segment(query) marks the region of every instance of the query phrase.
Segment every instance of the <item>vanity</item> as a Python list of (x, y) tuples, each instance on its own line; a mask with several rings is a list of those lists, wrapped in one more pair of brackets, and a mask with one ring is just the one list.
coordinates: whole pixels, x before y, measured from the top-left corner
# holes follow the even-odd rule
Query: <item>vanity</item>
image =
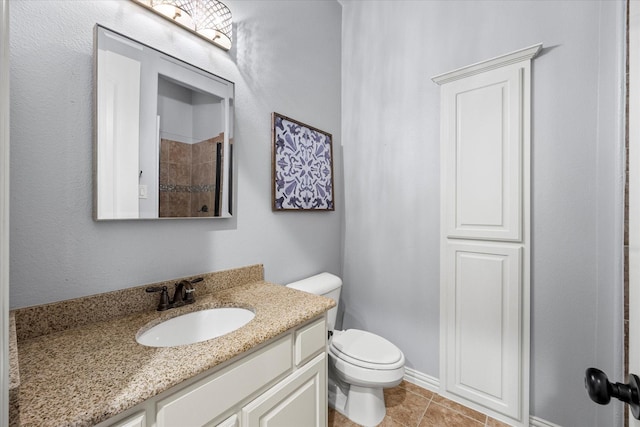
[[(12, 397), (11, 426), (185, 427), (192, 426), (325, 426), (327, 422), (327, 396), (326, 311), (336, 305), (333, 300), (298, 291), (263, 281), (262, 265), (240, 269), (202, 275), (205, 279), (197, 289), (196, 303), (161, 312), (157, 311), (157, 295), (144, 294), (145, 286), (72, 300), (15, 310), (12, 314), (15, 319), (17, 343), (11, 351), (18, 355), (19, 366), (12, 373), (12, 379), (19, 378)], [(249, 323), (230, 333), (199, 343), (169, 347), (151, 347), (139, 344), (135, 336), (140, 330), (176, 316), (213, 307), (239, 307), (254, 310), (255, 316)], [(153, 285), (173, 284), (174, 280)]]
[(248, 351), (238, 360), (221, 369), (214, 368), (165, 392), (119, 415), (99, 424), (100, 427), (193, 426), (245, 427), (272, 426), (313, 426), (320, 427), (326, 425), (326, 371), (327, 357), (325, 349), (326, 325), (323, 316), (305, 325), (293, 329), (263, 347)]

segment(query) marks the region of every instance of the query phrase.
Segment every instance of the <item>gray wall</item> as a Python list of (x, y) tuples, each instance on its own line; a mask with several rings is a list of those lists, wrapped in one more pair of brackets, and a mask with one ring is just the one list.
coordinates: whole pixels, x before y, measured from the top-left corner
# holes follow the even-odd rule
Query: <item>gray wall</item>
[[(620, 1), (504, 1), (344, 2), (341, 80), (341, 5), (332, 1), (226, 1), (234, 14), (234, 48), (227, 54), (156, 18), (129, 1), (17, 1), (11, 3), (11, 306), (15, 308), (124, 288), (164, 279), (263, 262), (268, 280), (285, 283), (322, 270), (344, 275), (344, 326), (366, 328), (392, 339), (405, 351), (409, 368), (438, 377), (439, 292), (439, 93), (430, 76), (540, 42), (547, 48), (533, 65), (532, 413), (564, 427), (619, 425), (619, 412), (589, 402), (581, 380), (586, 366), (600, 366), (618, 381), (621, 377), (622, 159), (620, 119), (624, 4)], [(92, 30), (97, 22), (236, 82), (237, 216), (231, 220), (184, 220), (96, 223), (91, 220), (92, 92)], [(333, 133), (338, 211), (331, 213), (271, 213), (270, 114), (273, 110)], [(342, 140), (345, 153), (344, 182), (342, 171)]]
[[(11, 266), (10, 305), (14, 308), (67, 299), (183, 276), (263, 262), (268, 280), (283, 283), (325, 270), (340, 274), (340, 246), (343, 203), (339, 198), (336, 212), (272, 213), (271, 208), (271, 112), (278, 112), (333, 134), (337, 194), (341, 196), (340, 38), (341, 6), (334, 1), (225, 1), (234, 13), (234, 48), (228, 53), (170, 24), (130, 1), (11, 1)], [(93, 29), (96, 22), (235, 82), (236, 121), (235, 150), (238, 161), (236, 217), (230, 220), (192, 220), (92, 222), (92, 71)]]
[(344, 327), (360, 327), (380, 333), (396, 342), (407, 355), (407, 366), (437, 378), (439, 374), (439, 118), (439, 88), (429, 77), (541, 42), (546, 46), (541, 56), (534, 60), (532, 72), (532, 328), (531, 407), (533, 415), (566, 427), (613, 426), (620, 425), (620, 406), (599, 406), (590, 402), (583, 388), (584, 369), (597, 365), (617, 381), (622, 380), (622, 215), (623, 167), (622, 100), (624, 28), (624, 1), (383, 1), (367, 2), (343, 1), (343, 128), (346, 203), (344, 249)]

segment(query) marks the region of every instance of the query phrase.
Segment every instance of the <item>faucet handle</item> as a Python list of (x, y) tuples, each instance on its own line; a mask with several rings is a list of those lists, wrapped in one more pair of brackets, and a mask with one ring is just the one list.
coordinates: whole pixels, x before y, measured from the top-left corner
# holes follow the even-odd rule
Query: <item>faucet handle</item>
[(186, 284), (185, 288), (185, 292), (184, 303), (187, 304), (191, 304), (195, 302), (195, 299), (193, 293), (195, 289), (192, 285), (199, 282), (205, 280), (201, 277), (193, 280), (192, 280)]
[(146, 288), (146, 292), (149, 293), (161, 292), (160, 298), (157, 310), (162, 311), (169, 309), (169, 300), (167, 286), (163, 286), (161, 287), (150, 287)]
[(195, 299), (193, 294), (195, 290), (193, 287), (188, 287), (190, 288), (185, 289), (185, 293), (184, 302), (186, 304), (191, 304), (195, 302)]

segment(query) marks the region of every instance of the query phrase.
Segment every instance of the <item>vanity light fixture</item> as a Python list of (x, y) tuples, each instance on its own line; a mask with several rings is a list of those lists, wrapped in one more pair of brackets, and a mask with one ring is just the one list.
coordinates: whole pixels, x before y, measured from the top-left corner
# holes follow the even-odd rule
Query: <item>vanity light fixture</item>
[(217, 46), (225, 50), (230, 50), (232, 43), (232, 16), (231, 12), (227, 6), (221, 2), (216, 0), (131, 0), (156, 13), (203, 38)]

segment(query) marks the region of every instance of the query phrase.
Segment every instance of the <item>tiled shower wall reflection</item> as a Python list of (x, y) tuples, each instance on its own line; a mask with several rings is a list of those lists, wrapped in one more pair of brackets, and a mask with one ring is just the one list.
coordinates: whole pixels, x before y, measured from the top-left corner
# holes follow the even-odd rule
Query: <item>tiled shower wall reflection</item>
[(224, 133), (217, 136), (194, 144), (190, 144), (167, 139), (161, 139), (160, 152), (160, 180), (159, 217), (213, 217), (219, 208), (221, 181), (218, 171), (221, 160)]

